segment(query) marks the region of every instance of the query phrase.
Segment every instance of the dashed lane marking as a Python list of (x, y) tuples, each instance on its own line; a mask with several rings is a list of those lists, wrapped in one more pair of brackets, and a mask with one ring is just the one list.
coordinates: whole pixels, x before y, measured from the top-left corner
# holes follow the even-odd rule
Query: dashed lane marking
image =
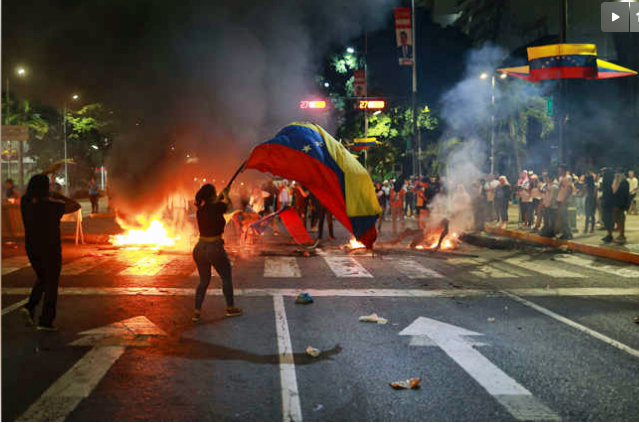
[(415, 261), (410, 259), (400, 258), (394, 258), (389, 260), (394, 267), (407, 277), (411, 279), (434, 278), (446, 278), (444, 276), (434, 270), (425, 267), (421, 264)]
[(639, 351), (609, 337), (569, 319), (543, 307), (510, 292), (503, 291), (503, 294), (512, 299), (558, 321), (590, 335), (611, 345), (636, 357), (639, 357)]
[(350, 277), (355, 277), (372, 278), (373, 276), (357, 261), (353, 257), (345, 256), (334, 256), (322, 255), (323, 258), (336, 276), (339, 278)]
[(28, 303), (28, 298), (26, 298), (13, 304), (9, 306), (2, 310), (1, 315), (5, 316), (4, 315), (9, 313), (23, 306)]
[(6, 275), (12, 273), (21, 269), (29, 266), (30, 264), (29, 260), (27, 256), (21, 256), (17, 256), (8, 258), (2, 260), (2, 275)]
[(295, 257), (265, 257), (264, 266), (264, 277), (269, 278), (301, 278), (301, 271)]
[(288, 422), (299, 422), (303, 421), (298, 387), (295, 370), (293, 351), (286, 314), (284, 302), (282, 295), (275, 295), (273, 298), (278, 348), (279, 352), (282, 405), (283, 421)]
[(626, 278), (639, 278), (639, 268), (636, 266), (618, 266), (607, 264), (597, 263), (590, 259), (574, 255), (556, 255), (553, 259), (560, 261), (576, 266), (583, 267), (597, 271), (607, 273)]

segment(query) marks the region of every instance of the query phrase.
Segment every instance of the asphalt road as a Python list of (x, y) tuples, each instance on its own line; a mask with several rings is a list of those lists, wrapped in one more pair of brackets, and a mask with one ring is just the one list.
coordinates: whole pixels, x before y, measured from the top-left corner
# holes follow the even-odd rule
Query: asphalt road
[[(246, 311), (244, 317), (224, 319), (219, 277), (213, 279), (200, 323), (192, 324), (193, 292), (198, 282), (190, 255), (66, 246), (55, 334), (27, 327), (16, 309), (28, 292), (34, 276), (21, 254), (2, 260), (2, 420), (62, 418), (74, 421), (153, 420), (236, 421), (433, 421), (590, 420), (623, 421), (639, 419), (639, 325), (632, 321), (639, 313), (639, 267), (581, 256), (536, 250), (494, 251), (464, 246), (455, 251), (434, 254), (395, 248), (380, 255), (348, 254), (339, 247), (345, 236), (308, 257), (280, 240), (264, 246), (263, 251), (232, 251), (236, 303)], [(389, 382), (420, 376), (420, 390), (392, 390)], [(389, 320), (386, 324), (360, 322), (358, 317), (374, 313)], [(296, 294), (309, 291), (316, 301), (307, 305), (294, 304)], [(308, 345), (322, 350), (318, 358), (305, 354)]]

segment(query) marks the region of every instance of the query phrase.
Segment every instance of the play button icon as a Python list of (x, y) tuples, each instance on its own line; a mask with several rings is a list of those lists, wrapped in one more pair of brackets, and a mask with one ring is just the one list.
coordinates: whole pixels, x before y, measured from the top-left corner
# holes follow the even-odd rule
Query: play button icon
[(603, 2), (601, 5), (601, 29), (605, 32), (630, 32), (630, 16), (628, 3), (624, 2)]

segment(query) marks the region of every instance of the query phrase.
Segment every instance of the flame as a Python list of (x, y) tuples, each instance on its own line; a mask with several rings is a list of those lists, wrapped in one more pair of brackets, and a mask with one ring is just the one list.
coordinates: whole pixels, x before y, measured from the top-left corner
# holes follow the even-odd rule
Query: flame
[(366, 248), (366, 246), (362, 243), (358, 241), (353, 237), (353, 239), (352, 237), (347, 245), (348, 249), (352, 250)]
[[(120, 246), (148, 246), (157, 248), (174, 246), (176, 242), (180, 240), (179, 236), (173, 237), (169, 235), (169, 232), (162, 221), (156, 217), (152, 218), (149, 223), (144, 215), (139, 215), (135, 219), (142, 224), (142, 229), (129, 229), (123, 234), (114, 235), (110, 237), (110, 241), (113, 245)], [(118, 219), (118, 222), (121, 227), (127, 227), (124, 223)]]
[[(433, 250), (436, 248), (439, 241), (440, 233), (429, 233), (426, 237), (422, 244), (415, 246), (415, 249), (420, 250), (428, 249)], [(453, 233), (447, 235), (442, 242), (439, 250), (450, 250), (455, 248), (459, 237), (457, 233)]]

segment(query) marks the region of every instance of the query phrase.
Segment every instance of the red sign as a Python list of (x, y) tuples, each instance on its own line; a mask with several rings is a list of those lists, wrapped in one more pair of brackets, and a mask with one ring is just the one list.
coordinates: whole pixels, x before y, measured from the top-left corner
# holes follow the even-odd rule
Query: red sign
[(359, 109), (383, 109), (385, 106), (385, 101), (381, 100), (363, 100), (359, 102)]
[(354, 73), (354, 81), (353, 83), (354, 93), (356, 97), (366, 97), (367, 94), (366, 77), (365, 69), (358, 69), (353, 71)]
[(313, 100), (311, 101), (300, 101), (300, 109), (322, 109), (326, 108), (326, 102), (321, 100)]
[(411, 18), (411, 9), (407, 7), (400, 8), (395, 8), (394, 12), (396, 33), (397, 51), (400, 65), (406, 65), (413, 66), (413, 44)]

